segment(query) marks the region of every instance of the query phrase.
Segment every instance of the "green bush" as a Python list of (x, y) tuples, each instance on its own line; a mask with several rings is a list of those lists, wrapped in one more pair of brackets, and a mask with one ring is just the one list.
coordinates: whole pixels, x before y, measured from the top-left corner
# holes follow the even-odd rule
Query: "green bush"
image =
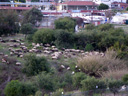
[[(96, 90), (97, 91), (98, 90), (100, 92), (99, 90), (106, 89), (107, 88), (107, 85), (106, 85), (105, 81), (102, 80), (99, 80), (93, 77), (87, 77), (87, 79), (81, 81), (81, 84), (82, 84), (82, 90), (84, 90), (84, 91), (93, 90), (94, 91)], [(98, 90), (99, 89), (99, 90)]]
[(91, 30), (95, 29), (95, 25), (93, 24), (89, 24), (85, 26), (87, 27), (84, 29)]
[(35, 81), (37, 82), (35, 82), (38, 88), (43, 89), (47, 91), (47, 90), (52, 91), (54, 91), (56, 89), (56, 85), (54, 84), (56, 84), (54, 79), (51, 74), (43, 72), (42, 73), (37, 76), (36, 75)]
[(105, 4), (101, 3), (98, 7), (99, 10), (102, 10), (109, 9), (109, 6)]
[(65, 18), (61, 18), (57, 19), (54, 23), (55, 23), (55, 28), (58, 29), (62, 29), (70, 32), (74, 32), (75, 30), (74, 31), (76, 23), (75, 19), (68, 17), (63, 17)]
[(95, 77), (87, 77), (87, 79), (81, 81), (82, 89), (83, 91), (94, 90), (97, 88), (95, 87), (99, 85), (98, 84), (99, 80), (94, 78)]
[(23, 67), (23, 72), (27, 74), (29, 76), (36, 75), (43, 71), (47, 72), (51, 71), (50, 70), (49, 64), (45, 57), (37, 57), (33, 54), (28, 54), (30, 55), (26, 55), (24, 58), (25, 60), (24, 69)]
[(114, 96), (115, 96), (116, 93), (118, 93), (120, 88), (122, 88), (120, 87), (124, 85), (122, 81), (118, 80), (110, 80), (108, 83), (109, 90), (114, 94)]
[(50, 43), (54, 42), (55, 38), (54, 35), (54, 31), (51, 29), (41, 29), (36, 32), (35, 33), (33, 37), (33, 41), (37, 43), (42, 43), (46, 44), (47, 43), (52, 44)]
[(124, 75), (122, 79), (124, 81), (122, 82), (128, 83), (128, 74), (127, 74), (125, 75)]
[(34, 95), (36, 91), (36, 89), (32, 84), (28, 83), (24, 83), (20, 82), (17, 80), (13, 80), (7, 84), (4, 90), (6, 96), (23, 96)]
[(102, 24), (98, 26), (98, 29), (102, 31), (106, 31), (111, 29), (111, 28), (115, 29), (114, 28), (112, 24)]
[(65, 91), (63, 89), (59, 89), (57, 90), (54, 92), (53, 92), (52, 96), (61, 96), (63, 94), (61, 93)]
[(75, 87), (79, 86), (77, 87), (81, 87), (81, 86), (80, 82), (88, 77), (84, 74), (86, 73), (78, 72), (74, 74), (72, 78), (73, 82), (73, 84)]
[(34, 27), (31, 23), (28, 23), (21, 26), (20, 34), (21, 33), (22, 33), (26, 35), (31, 34), (32, 34), (36, 31), (38, 30), (35, 28)]
[(87, 44), (85, 48), (85, 51), (93, 51), (94, 49), (92, 45), (91, 44)]
[(55, 35), (56, 40), (55, 41), (55, 45), (59, 48), (72, 48), (73, 46), (74, 40), (73, 42), (74, 38), (73, 34), (68, 32), (64, 30), (56, 30)]
[(41, 91), (37, 91), (35, 94), (35, 96), (42, 96), (43, 95)]

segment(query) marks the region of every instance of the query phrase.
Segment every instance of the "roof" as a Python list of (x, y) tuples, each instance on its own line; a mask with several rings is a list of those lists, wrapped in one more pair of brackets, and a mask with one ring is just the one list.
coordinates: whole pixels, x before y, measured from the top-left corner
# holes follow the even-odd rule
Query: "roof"
[(28, 10), (32, 8), (33, 7), (12, 7), (4, 6), (0, 6), (0, 9), (6, 9), (19, 10)]
[(128, 6), (128, 4), (127, 3), (119, 2), (114, 2), (111, 4), (120, 4), (122, 6)]
[(80, 5), (78, 6), (83, 5), (98, 5), (94, 2), (90, 1), (67, 1), (69, 2), (59, 3), (63, 5), (64, 4), (72, 6), (75, 5)]

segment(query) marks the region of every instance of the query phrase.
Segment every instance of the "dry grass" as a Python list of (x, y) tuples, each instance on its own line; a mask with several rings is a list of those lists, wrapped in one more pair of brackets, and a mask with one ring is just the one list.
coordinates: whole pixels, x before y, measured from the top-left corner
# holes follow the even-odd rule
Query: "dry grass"
[(124, 75), (127, 74), (128, 74), (128, 69), (124, 69), (120, 70), (118, 69), (116, 70), (111, 70), (107, 72), (104, 72), (102, 75), (103, 78), (112, 78), (117, 80), (121, 80)]
[(99, 55), (94, 55), (81, 58), (78, 59), (78, 61), (77, 65), (80, 69), (81, 67), (81, 70), (90, 75), (97, 76), (102, 76), (102, 73), (105, 72), (112, 70), (121, 69), (119, 70), (127, 68), (126, 63), (125, 65), (125, 61), (121, 60), (118, 58), (115, 57), (117, 56), (116, 52), (112, 51), (108, 51), (104, 54), (106, 55), (102, 57)]

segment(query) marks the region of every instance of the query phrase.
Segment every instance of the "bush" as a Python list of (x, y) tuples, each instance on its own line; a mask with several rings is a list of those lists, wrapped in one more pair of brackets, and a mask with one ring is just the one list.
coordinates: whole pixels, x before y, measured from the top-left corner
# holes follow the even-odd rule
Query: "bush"
[(36, 90), (36, 89), (33, 85), (28, 83), (29, 84), (20, 82), (17, 80), (13, 80), (7, 84), (4, 90), (5, 91), (5, 95), (8, 96), (23, 96), (34, 95)]
[(93, 24), (90, 24), (86, 25), (85, 29), (90, 30), (91, 30), (95, 29), (95, 25)]
[(28, 54), (30, 55), (26, 55), (24, 58), (25, 60), (24, 69), (23, 67), (23, 72), (27, 74), (29, 76), (36, 75), (43, 71), (49, 72), (50, 70), (49, 64), (45, 57), (37, 57), (33, 54)]
[(98, 7), (99, 10), (102, 10), (109, 9), (109, 6), (105, 4), (101, 3)]
[(53, 92), (52, 96), (61, 96), (63, 94), (61, 93), (65, 91), (63, 89), (59, 89), (57, 90), (54, 92)]
[(78, 72), (74, 74), (72, 78), (73, 82), (73, 84), (76, 88), (78, 85), (78, 88), (82, 86), (81, 85), (80, 82), (88, 77), (84, 74), (86, 73)]
[(41, 91), (37, 91), (35, 94), (35, 96), (42, 96), (43, 95)]
[(124, 75), (128, 73), (128, 70), (126, 69), (117, 69), (113, 70), (109, 70), (108, 72), (103, 72), (102, 77), (107, 79), (111, 79), (112, 78), (116, 80), (121, 80)]
[(98, 77), (102, 75), (103, 73), (104, 72), (112, 70), (121, 69), (119, 70), (124, 69), (126, 69), (127, 68), (126, 63), (125, 61), (121, 60), (118, 58), (117, 59), (117, 55), (116, 52), (112, 51), (108, 51), (104, 54), (106, 55), (101, 57), (100, 55), (93, 55), (85, 57), (78, 59), (78, 61), (77, 65), (80, 69), (81, 67), (81, 70), (87, 74), (89, 74), (91, 76), (98, 76)]
[(22, 24), (20, 32), (26, 35), (31, 34), (32, 34), (36, 31), (38, 30), (36, 28), (32, 28), (35, 27), (30, 23), (28, 23), (23, 25)]
[(38, 88), (43, 89), (47, 91), (47, 90), (52, 91), (54, 91), (56, 87), (55, 82), (55, 81), (52, 76), (52, 74), (51, 76), (48, 72), (47, 74), (43, 72), (42, 73), (37, 76), (36, 75), (35, 81), (37, 82), (35, 82), (38, 87)]
[(85, 48), (85, 51), (93, 51), (94, 49), (92, 45), (91, 44), (87, 44)]
[(68, 32), (64, 30), (57, 30), (55, 34), (55, 39), (56, 37), (55, 44), (58, 48), (72, 48), (73, 46), (74, 40), (73, 42), (74, 38), (73, 34)]
[(33, 37), (33, 41), (37, 43), (42, 43), (46, 44), (47, 43), (52, 44), (50, 43), (54, 42), (55, 38), (54, 35), (54, 31), (51, 29), (41, 29), (36, 32), (35, 33)]
[(114, 96), (115, 96), (115, 94), (119, 92), (119, 90), (121, 87), (122, 85), (123, 87), (123, 82), (119, 80), (110, 80), (108, 83), (109, 90), (114, 94)]
[(102, 31), (106, 31), (112, 29), (110, 28), (114, 29), (114, 28), (112, 24), (102, 24), (98, 26), (98, 29)]
[(90, 90), (94, 90), (94, 91), (98, 89), (106, 89), (106, 85), (104, 81), (96, 79), (97, 78), (91, 77), (87, 77), (87, 79), (81, 81), (82, 89), (82, 90), (86, 91)]
[(122, 82), (128, 83), (128, 74), (125, 74), (122, 79), (124, 81)]
[(55, 23), (55, 28), (58, 29), (62, 29), (70, 32), (74, 32), (75, 30), (74, 31), (76, 23), (75, 19), (74, 19), (67, 17), (63, 17), (65, 18), (61, 18), (57, 19), (54, 23)]

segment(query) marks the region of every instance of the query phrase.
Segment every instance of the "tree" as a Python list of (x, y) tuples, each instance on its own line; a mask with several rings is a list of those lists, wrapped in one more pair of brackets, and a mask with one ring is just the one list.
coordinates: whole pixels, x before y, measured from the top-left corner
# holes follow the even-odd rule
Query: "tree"
[(26, 55), (24, 58), (25, 60), (24, 69), (23, 67), (23, 72), (27, 74), (29, 76), (36, 75), (43, 71), (48, 72), (50, 71), (49, 64), (45, 57), (37, 57), (33, 54), (28, 54), (30, 55)]
[(55, 45), (60, 48), (72, 48), (73, 47), (74, 37), (72, 33), (66, 31), (61, 29), (62, 30), (57, 30), (55, 34)]
[(57, 29), (61, 29), (66, 30), (70, 32), (74, 32), (75, 31), (75, 27), (76, 23), (75, 19), (67, 17), (63, 17), (65, 18), (60, 18), (55, 21), (55, 28)]
[(80, 82), (88, 77), (84, 74), (86, 73), (79, 72), (75, 74), (74, 74), (72, 78), (73, 82), (73, 84), (75, 87), (79, 86), (77, 87), (81, 87), (81, 86)]
[(27, 1), (25, 0), (16, 0), (14, 1), (21, 2), (25, 3)]
[(43, 15), (42, 15), (41, 11), (34, 7), (35, 8), (33, 8), (30, 10), (29, 10), (24, 13), (24, 17), (22, 23), (22, 25), (26, 23), (30, 23), (34, 25), (35, 26), (39, 25), (36, 23), (39, 23), (42, 19)]
[(128, 83), (128, 74), (125, 74), (122, 79), (124, 81), (122, 82)]
[(26, 35), (31, 34), (32, 34), (38, 29), (34, 28), (34, 26), (30, 23), (28, 23), (23, 25), (22, 24), (20, 32)]
[(55, 41), (54, 32), (52, 29), (41, 29), (36, 32), (35, 33), (33, 37), (33, 41), (37, 43), (45, 43), (43, 44), (49, 43), (50, 44), (54, 42)]
[(36, 76), (35, 80), (36, 78), (35, 82), (36, 80), (35, 84), (39, 87), (37, 88), (43, 89), (47, 91), (47, 90), (51, 91), (55, 90), (55, 86), (56, 88), (54, 80), (51, 74), (43, 72), (37, 76)]
[(102, 10), (109, 9), (109, 6), (105, 4), (101, 3), (98, 7), (99, 10)]
[(0, 13), (1, 14), (0, 17), (0, 35), (4, 35), (18, 33), (19, 29), (19, 22), (18, 13), (17, 15), (16, 11), (8, 10), (1, 10)]
[(6, 96), (26, 96), (35, 94), (36, 90), (36, 89), (32, 84), (28, 83), (23, 83), (17, 80), (13, 80), (7, 84), (4, 90)]
[(119, 80), (112, 80), (108, 82), (108, 86), (110, 91), (113, 92), (114, 96), (116, 96), (114, 95), (120, 91), (118, 90), (122, 87), (120, 86), (123, 86), (123, 82)]

